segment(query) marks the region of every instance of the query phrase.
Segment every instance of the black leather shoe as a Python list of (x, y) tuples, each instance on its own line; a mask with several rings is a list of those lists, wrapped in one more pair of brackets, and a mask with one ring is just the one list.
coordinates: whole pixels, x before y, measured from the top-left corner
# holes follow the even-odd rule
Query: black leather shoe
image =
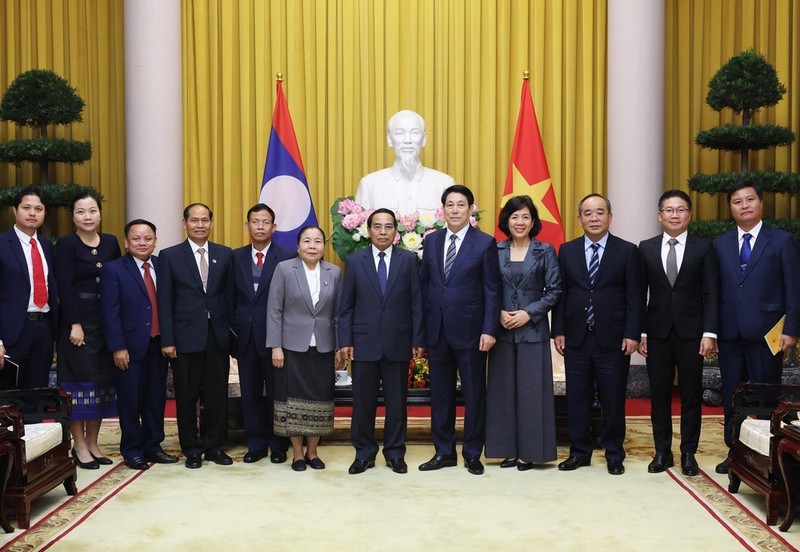
[(95, 456), (90, 450), (90, 454), (95, 461), (100, 465), (112, 465), (114, 462), (110, 459), (104, 456)]
[(267, 456), (267, 450), (248, 450), (243, 459), (243, 463), (254, 463)]
[(145, 453), (144, 458), (147, 462), (150, 462), (164, 464), (168, 464), (177, 463), (179, 459), (177, 456), (169, 454), (162, 450), (157, 452), (149, 453)]
[(511, 468), (517, 465), (518, 460), (516, 459), (518, 458), (506, 458), (500, 463), (500, 467), (503, 468)]
[(681, 453), (681, 469), (683, 474), (687, 476), (695, 476), (699, 474), (699, 467), (697, 462), (693, 453)]
[(469, 473), (475, 475), (482, 475), (484, 472), (484, 467), (479, 458), (475, 457), (470, 458), (464, 458), (464, 464), (467, 468)]
[(519, 472), (520, 471), (526, 471), (532, 469), (534, 466), (533, 462), (526, 462), (518, 461), (516, 465)]
[(607, 462), (607, 469), (609, 474), (614, 475), (621, 475), (625, 473), (625, 469), (622, 462), (612, 461)]
[(375, 467), (375, 458), (365, 460), (357, 459), (350, 465), (348, 472), (350, 474), (359, 474), (365, 472), (367, 469)]
[(301, 460), (294, 460), (291, 465), (291, 469), (294, 471), (305, 471), (306, 469), (306, 464), (304, 459), (299, 459)]
[(223, 450), (218, 450), (211, 452), (205, 452), (205, 459), (219, 465), (230, 465), (234, 463), (231, 457), (227, 455)]
[(716, 473), (721, 474), (727, 474), (729, 470), (730, 458), (731, 457), (727, 457), (724, 461), (717, 465), (715, 468)]
[(200, 455), (187, 455), (185, 462), (185, 467), (189, 469), (197, 469), (202, 467), (202, 459)]
[(124, 463), (127, 467), (136, 470), (146, 470), (150, 467), (147, 461), (142, 457), (132, 457), (134, 458), (126, 459)]
[(657, 451), (654, 458), (648, 466), (648, 473), (663, 473), (666, 469), (674, 466), (674, 458), (672, 452), (661, 451)]
[(272, 451), (270, 457), (270, 461), (275, 464), (284, 463), (287, 461), (287, 451)]
[(309, 458), (307, 455), (304, 459), (305, 463), (315, 470), (321, 470), (326, 468), (325, 464), (319, 457)]
[(77, 466), (83, 469), (99, 469), (99, 463), (94, 459), (88, 462), (82, 462), (78, 457), (75, 449), (72, 449), (71, 453), (75, 463)]
[(457, 465), (457, 460), (455, 456), (445, 456), (435, 455), (432, 459), (418, 466), (420, 471), (432, 471), (447, 467), (453, 467)]
[(561, 471), (572, 471), (577, 469), (577, 468), (590, 465), (590, 459), (582, 459), (578, 457), (574, 456), (570, 456), (568, 459), (558, 464), (557, 468)]
[(386, 461), (387, 466), (391, 467), (392, 471), (396, 473), (403, 474), (407, 473), (408, 469), (407, 465), (403, 458), (394, 458), (388, 459)]

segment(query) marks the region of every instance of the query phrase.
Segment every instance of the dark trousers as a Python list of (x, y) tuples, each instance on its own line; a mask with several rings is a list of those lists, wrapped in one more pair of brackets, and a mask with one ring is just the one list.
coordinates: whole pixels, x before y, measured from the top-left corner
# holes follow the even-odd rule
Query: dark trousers
[(783, 362), (783, 352), (773, 356), (769, 349), (764, 341), (747, 341), (740, 336), (734, 340), (719, 340), (719, 357), (724, 409), (724, 431), (725, 441), (729, 448), (733, 446), (733, 429), (732, 425), (733, 409), (732, 401), (734, 393), (741, 383), (745, 382), (778, 384), (782, 382)]
[(356, 452), (356, 459), (367, 460), (376, 457), (378, 450), (378, 445), (374, 435), (377, 401), (379, 389), (382, 381), (386, 411), (383, 454), (386, 459), (403, 458), (406, 450), (405, 441), (407, 422), (406, 403), (408, 375), (408, 362), (393, 362), (386, 359), (378, 361), (354, 361), (352, 370), (353, 388), (353, 409), (351, 427), (351, 440)]
[(274, 397), (275, 379), (270, 357), (259, 355), (256, 349), (251, 336), (243, 347), (240, 342), (237, 357), (240, 385), (242, 411), (248, 449), (253, 451), (270, 449), (274, 452), (284, 452), (288, 450), (289, 442), (288, 438), (274, 435), (273, 428)]
[(648, 337), (647, 344), (648, 350), (647, 365), (651, 397), (651, 420), (656, 451), (669, 452), (672, 446), (672, 414), (671, 409), (673, 385), (676, 365), (678, 370), (678, 384), (681, 401), (681, 453), (696, 453), (699, 441), (702, 417), (701, 408), (703, 358), (699, 353), (700, 339), (680, 339), (673, 329), (665, 340)]
[(625, 417), (625, 397), (630, 358), (620, 350), (605, 350), (599, 345), (593, 332), (588, 331), (581, 347), (567, 347), (565, 353), (566, 391), (568, 414), (568, 428), (571, 442), (570, 455), (583, 459), (591, 459), (594, 443), (591, 432), (590, 417), (594, 394), (594, 386), (596, 382), (603, 413), (603, 423), (600, 438), (600, 444), (605, 450), (605, 457), (608, 462), (622, 462), (626, 456), (623, 445), (626, 430)]
[(160, 443), (164, 440), (164, 414), (166, 395), (167, 361), (161, 354), (159, 338), (150, 339), (146, 356), (139, 360), (131, 360), (127, 370), (117, 370), (117, 399), (119, 422), (121, 431), (120, 452), (126, 460), (162, 451)]
[(464, 458), (480, 457), (483, 451), (485, 436), (486, 353), (475, 349), (452, 349), (442, 333), (438, 342), (434, 347), (429, 348), (431, 403), (431, 423), (434, 446), (437, 454), (444, 456), (454, 456), (456, 452), (455, 410), (456, 374), (460, 375), (465, 408), (463, 454)]
[[(227, 421), (227, 405), (229, 364), (228, 351), (220, 346), (209, 322), (208, 340), (204, 351), (189, 353), (179, 353), (172, 365), (174, 378), (179, 439), (184, 455), (199, 455), (205, 452), (215, 452), (222, 449), (226, 437)], [(198, 431), (198, 399), (202, 408), (202, 418)]]
[[(0, 388), (5, 389), (21, 388), (26, 389), (49, 387), (49, 376), (53, 362), (54, 342), (54, 336), (48, 313), (41, 321), (25, 320), (22, 332), (18, 340), (12, 345), (5, 344), (6, 354), (20, 368), (16, 378), (12, 377), (10, 372), (0, 379)], [(4, 369), (12, 369), (11, 364), (6, 364)]]

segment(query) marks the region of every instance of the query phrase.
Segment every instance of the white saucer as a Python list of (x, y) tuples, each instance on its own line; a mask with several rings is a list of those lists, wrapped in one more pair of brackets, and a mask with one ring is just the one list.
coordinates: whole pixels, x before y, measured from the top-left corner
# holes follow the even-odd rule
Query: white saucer
[(352, 383), (352, 379), (349, 375), (347, 379), (345, 382), (336, 382), (335, 385), (337, 387), (343, 387), (350, 386)]

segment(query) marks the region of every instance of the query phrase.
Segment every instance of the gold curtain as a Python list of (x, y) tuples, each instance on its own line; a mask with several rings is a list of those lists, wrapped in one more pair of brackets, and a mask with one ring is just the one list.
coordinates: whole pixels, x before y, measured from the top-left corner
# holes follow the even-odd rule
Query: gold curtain
[[(524, 69), (531, 71), (531, 88), (553, 182), (568, 236), (574, 235), (574, 204), (583, 194), (605, 189), (605, 72), (606, 12), (605, 1), (496, 0), (274, 0), (267, 2), (204, 0), (183, 0), (185, 201), (207, 201), (215, 212), (215, 239), (235, 247), (247, 241), (242, 222), (247, 208), (258, 200), (275, 98), (275, 74), (283, 73), (285, 90), (320, 225), (330, 231), (330, 207), (337, 197), (354, 194), (360, 177), (392, 163), (394, 157), (385, 140), (387, 118), (400, 109), (417, 110), (426, 120), (428, 139), (423, 155), (424, 164), (452, 175), (475, 192), (477, 204), (484, 210), (481, 227), (492, 234), (510, 156)], [(336, 257), (329, 248), (327, 259)]]
[[(52, 164), (50, 181), (62, 184), (72, 183), (96, 187), (105, 198), (103, 209), (103, 230), (110, 233), (121, 235), (125, 220), (123, 4), (122, 0), (0, 0), (0, 31), (2, 46), (0, 57), (0, 93), (4, 92), (18, 74), (31, 69), (49, 69), (66, 79), (84, 100), (83, 123), (49, 128), (50, 136), (92, 142), (92, 158), (82, 165)], [(0, 167), (0, 187), (38, 183), (38, 168), (29, 162), (18, 167), (3, 163)], [(10, 122), (0, 122), (0, 142), (33, 137), (31, 129), (23, 129)], [(71, 216), (63, 209), (58, 212), (54, 234), (60, 235), (72, 231)], [(7, 214), (2, 227), (10, 226), (12, 219)]]
[[(709, 81), (725, 62), (743, 50), (754, 48), (765, 56), (776, 69), (780, 80), (788, 87), (782, 102), (771, 108), (763, 108), (757, 112), (753, 122), (783, 125), (797, 132), (800, 127), (800, 37), (800, 0), (666, 0), (665, 89), (665, 186), (687, 189), (687, 180), (692, 174), (739, 171), (740, 155), (702, 149), (693, 142), (699, 131), (726, 124), (741, 124), (741, 115), (734, 115), (728, 108), (717, 114), (705, 102)], [(800, 144), (796, 141), (790, 147), (772, 148), (751, 154), (750, 160), (752, 169), (800, 172)], [(730, 218), (725, 196), (693, 194), (696, 216), (703, 219)], [(799, 216), (797, 199), (765, 193), (765, 218), (795, 218)]]

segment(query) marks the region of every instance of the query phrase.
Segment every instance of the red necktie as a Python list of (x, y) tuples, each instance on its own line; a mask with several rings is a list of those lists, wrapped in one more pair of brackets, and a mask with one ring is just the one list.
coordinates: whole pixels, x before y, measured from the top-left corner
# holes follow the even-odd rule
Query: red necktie
[(261, 252), (257, 252), (256, 255), (257, 259), (256, 266), (259, 267), (263, 266), (263, 260), (264, 254)]
[(48, 302), (48, 292), (45, 278), (42, 258), (35, 239), (31, 237), (30, 241), (31, 249), (31, 257), (33, 273), (33, 296), (34, 304), (40, 308), (44, 307)]
[(152, 315), (151, 322), (151, 337), (157, 337), (160, 333), (157, 299), (155, 285), (150, 272), (150, 265), (148, 261), (143, 263), (144, 274), (143, 279), (151, 305), (151, 311)]

